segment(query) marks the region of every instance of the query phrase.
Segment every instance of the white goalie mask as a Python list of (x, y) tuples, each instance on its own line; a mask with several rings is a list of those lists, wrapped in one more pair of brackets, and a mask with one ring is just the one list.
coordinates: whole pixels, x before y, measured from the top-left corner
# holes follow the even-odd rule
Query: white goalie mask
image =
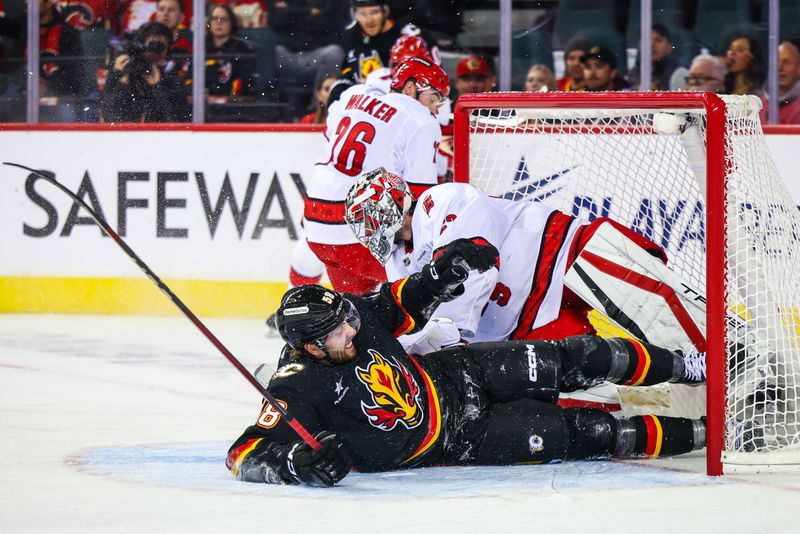
[(400, 176), (390, 173), (381, 167), (374, 170), (364, 173), (350, 190), (345, 201), (345, 219), (358, 240), (362, 243), (381, 264), (386, 264), (392, 252), (395, 234), (402, 228), (405, 216), (411, 209), (412, 197), (407, 184)]

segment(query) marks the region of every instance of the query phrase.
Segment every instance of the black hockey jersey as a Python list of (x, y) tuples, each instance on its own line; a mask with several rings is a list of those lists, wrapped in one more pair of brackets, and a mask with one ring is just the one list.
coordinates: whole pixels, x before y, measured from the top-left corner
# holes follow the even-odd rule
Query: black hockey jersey
[(347, 78), (362, 84), (370, 73), (384, 67), (389, 67), (389, 61), (390, 51), (397, 39), (404, 35), (421, 36), (426, 42), (434, 60), (439, 63), (438, 51), (432, 38), (413, 24), (407, 24), (403, 26), (393, 26), (388, 30), (374, 37), (366, 36), (357, 23), (353, 23), (345, 32), (342, 39), (342, 47), (345, 53), (345, 57), (342, 75)]
[[(327, 429), (338, 433), (359, 471), (374, 471), (431, 464), (441, 454), (442, 412), (434, 381), (414, 357), (407, 354), (395, 337), (415, 331), (424, 325), (435, 301), (422, 286), (419, 273), (391, 284), (384, 284), (379, 292), (363, 297), (346, 294), (360, 314), (362, 327), (354, 338), (357, 354), (353, 361), (330, 367), (308, 357), (292, 360), (279, 367), (269, 383), (268, 390), (311, 434)], [(263, 456), (257, 453), (268, 447), (285, 446), (300, 439), (272, 406), (265, 402), (255, 424), (249, 427), (230, 449), (227, 464), (237, 479), (252, 480), (247, 470), (262, 469), (258, 482), (263, 482)], [(248, 457), (262, 456), (258, 466), (249, 465)]]

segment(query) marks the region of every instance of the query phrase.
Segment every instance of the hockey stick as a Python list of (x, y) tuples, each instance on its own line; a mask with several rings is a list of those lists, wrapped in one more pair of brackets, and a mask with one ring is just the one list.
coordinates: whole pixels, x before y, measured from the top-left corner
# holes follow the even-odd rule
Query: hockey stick
[(113, 239), (144, 273), (178, 308), (206, 337), (222, 354), (259, 392), (263, 397), (286, 421), (297, 434), (316, 452), (322, 448), (315, 438), (293, 417), (289, 413), (241, 363), (203, 323), (171, 290), (107, 223), (102, 217), (98, 214), (83, 200), (59, 182), (41, 172), (20, 164), (8, 162), (4, 162), (5, 165), (16, 167), (27, 171), (50, 183), (62, 191), (83, 207), (106, 234)]

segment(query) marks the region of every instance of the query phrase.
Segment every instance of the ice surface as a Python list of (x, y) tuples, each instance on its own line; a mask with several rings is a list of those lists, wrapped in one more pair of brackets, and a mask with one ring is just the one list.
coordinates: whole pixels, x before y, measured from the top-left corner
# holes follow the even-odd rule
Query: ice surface
[[(0, 314), (0, 532), (267, 532), (271, 533), (432, 532), (598, 532), (602, 530), (662, 532), (798, 532), (793, 508), (799, 496), (800, 477), (784, 475), (712, 478), (703, 475), (704, 457), (698, 454), (678, 459), (628, 463), (592, 462), (539, 466), (434, 468), (378, 474), (351, 474), (336, 488), (320, 489), (239, 483), (223, 467), (227, 446), (257, 416), (261, 397), (184, 317), (150, 318)], [(250, 370), (263, 362), (276, 363), (280, 341), (266, 338), (261, 320), (212, 320), (207, 325)]]

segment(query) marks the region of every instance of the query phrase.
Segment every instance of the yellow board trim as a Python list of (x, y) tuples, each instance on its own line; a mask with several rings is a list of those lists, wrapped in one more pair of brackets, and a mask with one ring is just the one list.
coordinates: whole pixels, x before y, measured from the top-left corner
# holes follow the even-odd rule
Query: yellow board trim
[[(175, 315), (180, 313), (173, 303), (147, 278), (84, 278), (62, 277), (0, 277), (0, 313), (72, 313), (140, 315)], [(227, 281), (171, 279), (163, 282), (197, 315), (203, 317), (243, 317), (264, 318), (276, 310), (287, 287), (285, 282)]]

